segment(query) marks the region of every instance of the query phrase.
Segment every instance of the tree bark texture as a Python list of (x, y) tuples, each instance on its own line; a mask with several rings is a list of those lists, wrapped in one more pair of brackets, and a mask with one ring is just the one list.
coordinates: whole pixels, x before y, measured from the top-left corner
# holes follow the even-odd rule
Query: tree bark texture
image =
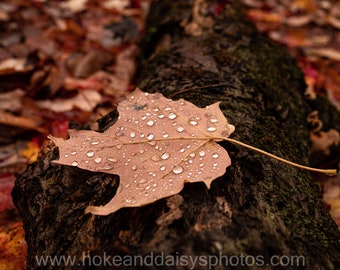
[[(204, 264), (204, 259), (222, 255), (234, 257), (233, 261), (219, 260), (223, 264), (211, 265), (211, 269), (225, 269), (228, 262), (236, 269), (336, 269), (340, 267), (339, 250), (339, 232), (321, 201), (319, 188), (312, 180), (309, 172), (294, 168), (230, 143), (223, 143), (233, 162), (224, 175), (213, 182), (209, 191), (203, 183), (186, 184), (181, 193), (142, 207), (122, 209), (108, 216), (94, 216), (83, 212), (88, 205), (103, 205), (109, 201), (118, 187), (119, 177), (50, 163), (58, 157), (58, 149), (51, 143), (44, 148), (38, 161), (31, 165), (17, 180), (13, 193), (15, 202), (23, 218), (28, 248), (27, 269), (61, 269), (50, 264), (39, 266), (36, 259), (42, 256), (72, 256), (76, 259), (74, 265), (63, 265), (62, 269), (89, 269), (97, 263), (88, 259), (106, 256), (161, 255), (165, 258), (197, 258), (201, 260), (195, 264), (177, 261), (174, 265), (169, 262), (168, 269), (208, 269), (209, 264)], [(304, 98), (305, 85), (302, 73), (283, 48), (273, 44), (259, 34), (253, 25), (247, 21), (239, 7), (226, 1), (180, 0), (154, 1), (151, 8), (146, 33), (141, 52), (138, 85), (143, 91), (160, 92), (173, 99), (183, 98), (201, 107), (220, 101), (220, 106), (229, 122), (236, 127), (233, 138), (260, 148), (292, 161), (308, 165), (309, 156), (308, 133), (306, 118), (313, 108)], [(303, 256), (304, 260), (276, 268), (269, 261), (272, 256)], [(100, 120), (101, 132), (113, 124), (117, 116), (116, 111)], [(126, 266), (125, 269), (157, 269), (157, 263), (137, 266)], [(100, 269), (110, 269), (115, 267), (102, 264)]]

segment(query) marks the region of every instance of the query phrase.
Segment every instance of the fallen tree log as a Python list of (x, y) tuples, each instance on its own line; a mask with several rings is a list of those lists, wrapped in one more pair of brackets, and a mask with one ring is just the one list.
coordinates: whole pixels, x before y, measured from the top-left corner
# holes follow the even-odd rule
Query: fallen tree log
[[(103, 205), (111, 199), (118, 186), (119, 180), (118, 176), (87, 171), (72, 167), (57, 165), (50, 162), (58, 157), (58, 149), (51, 143), (43, 149), (38, 161), (33, 164), (17, 179), (13, 193), (14, 200), (23, 218), (28, 248), (27, 269), (88, 269), (95, 266), (108, 269), (118, 266), (127, 269), (156, 269), (161, 266), (171, 269), (223, 269), (227, 266), (248, 269), (281, 269), (298, 269), (335, 269), (340, 266), (339, 251), (339, 232), (321, 201), (319, 188), (312, 180), (309, 172), (291, 167), (238, 146), (222, 143), (232, 159), (232, 164), (223, 176), (213, 182), (209, 191), (203, 183), (187, 184), (181, 193), (139, 208), (124, 208), (108, 216), (94, 216), (83, 212), (88, 205)], [(300, 70), (284, 49), (273, 44), (258, 34), (253, 25), (247, 21), (238, 6), (220, 1), (170, 1), (156, 1), (151, 7), (137, 85), (146, 92), (160, 92), (173, 99), (183, 98), (201, 107), (220, 101), (220, 107), (228, 119), (237, 128), (232, 137), (297, 163), (308, 164), (309, 147), (306, 118), (311, 109), (304, 97), (305, 84)], [(118, 113), (113, 112), (99, 121), (101, 132), (114, 123)], [(53, 257), (61, 261), (52, 263)]]

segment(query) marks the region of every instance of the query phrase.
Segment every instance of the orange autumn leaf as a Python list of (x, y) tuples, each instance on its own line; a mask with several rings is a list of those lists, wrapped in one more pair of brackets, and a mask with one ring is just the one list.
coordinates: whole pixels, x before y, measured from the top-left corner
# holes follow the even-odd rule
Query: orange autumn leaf
[(25, 157), (27, 159), (28, 163), (32, 163), (36, 161), (38, 157), (40, 149), (40, 148), (39, 144), (36, 141), (32, 140), (34, 141), (27, 142), (27, 148), (23, 150), (20, 152), (21, 156)]
[(4, 227), (0, 227), (0, 269), (12, 270), (25, 269), (26, 264), (27, 248), (24, 235), (24, 231), (23, 227), (22, 222), (16, 222), (10, 226), (9, 230)]

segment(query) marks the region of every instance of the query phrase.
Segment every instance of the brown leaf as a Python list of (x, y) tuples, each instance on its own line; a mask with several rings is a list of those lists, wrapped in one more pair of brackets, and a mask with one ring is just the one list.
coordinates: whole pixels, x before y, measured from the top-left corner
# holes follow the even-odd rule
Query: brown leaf
[(52, 101), (50, 100), (37, 101), (36, 103), (38, 107), (42, 108), (49, 109), (55, 112), (62, 112), (69, 111), (76, 107), (84, 111), (88, 111), (89, 112), (93, 110), (98, 104), (102, 99), (101, 95), (97, 92), (89, 90), (84, 90), (79, 93), (79, 94), (72, 98), (66, 99), (56, 99)]
[(320, 48), (314, 49), (310, 48), (312, 49), (306, 49), (307, 54), (315, 55), (328, 58), (332, 60), (339, 61), (340, 61), (340, 53), (338, 49), (334, 48)]
[[(0, 174), (9, 173), (19, 173), (23, 171), (26, 167), (27, 163), (27, 158), (23, 156), (20, 152), (25, 150), (27, 146), (26, 147), (26, 142), (24, 141), (19, 140), (12, 144), (8, 144), (3, 146), (0, 146)], [(0, 203), (1, 201), (1, 184), (0, 182)], [(0, 205), (2, 204), (1, 202)], [(1, 206), (0, 209), (1, 211)]]
[(61, 4), (61, 6), (70, 10), (73, 12), (79, 12), (83, 11), (86, 7), (86, 4), (87, 0), (70, 0)]
[(7, 112), (0, 109), (0, 124), (16, 127), (21, 127), (19, 128), (26, 129), (35, 130), (39, 132), (46, 133), (46, 130), (38, 126), (41, 125), (34, 120), (30, 118), (18, 116), (13, 115)]
[(340, 144), (340, 135), (338, 131), (334, 129), (330, 129), (328, 132), (320, 131), (316, 133), (311, 133), (310, 135), (310, 139), (312, 142), (312, 151), (315, 152), (322, 152), (326, 155), (330, 155), (330, 149), (332, 146), (336, 146)]
[(0, 108), (3, 110), (9, 111), (13, 112), (18, 111), (22, 108), (22, 99), (25, 94), (24, 91), (18, 88), (12, 91), (0, 94)]
[(50, 137), (59, 148), (60, 158), (56, 163), (74, 166), (84, 169), (120, 175), (120, 184), (116, 194), (110, 202), (104, 206), (97, 207), (93, 206), (88, 207), (86, 211), (99, 215), (107, 215), (125, 207), (141, 206), (180, 192), (186, 182), (196, 182), (203, 181), (209, 188), (212, 181), (225, 173), (226, 167), (232, 163), (225, 149), (216, 143), (229, 136), (234, 130), (234, 126), (229, 124), (219, 108), (219, 102), (205, 108), (199, 108), (187, 101), (183, 100), (173, 101), (164, 97), (160, 94), (147, 94), (138, 89), (127, 99), (118, 105), (119, 117), (116, 123), (103, 133), (98, 133), (94, 131), (86, 131), (70, 130), (70, 139), (66, 140)]
[(11, 193), (14, 186), (14, 184), (16, 177), (13, 175), (5, 174), (0, 177), (0, 212), (2, 212), (6, 210), (15, 209), (15, 207), (13, 203)]
[(84, 78), (89, 76), (95, 72), (99, 70), (105, 65), (112, 61), (112, 56), (109, 54), (102, 51), (96, 50), (92, 50), (87, 53), (87, 54), (83, 56), (77, 55), (71, 56), (68, 60), (68, 67), (73, 75), (75, 77), (80, 78)]
[(31, 66), (27, 66), (25, 65), (26, 61), (26, 59), (22, 59), (10, 58), (8, 59), (2, 60), (0, 63), (0, 74), (9, 74), (17, 72), (24, 72), (32, 69), (32, 67)]

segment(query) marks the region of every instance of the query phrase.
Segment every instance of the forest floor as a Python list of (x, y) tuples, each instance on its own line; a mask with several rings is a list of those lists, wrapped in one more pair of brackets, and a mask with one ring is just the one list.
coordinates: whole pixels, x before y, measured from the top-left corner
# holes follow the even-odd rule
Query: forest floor
[[(134, 88), (134, 77), (136, 70), (135, 56), (138, 52), (138, 42), (143, 34), (145, 17), (149, 7), (150, 0), (73, 0), (66, 1), (40, 0), (5, 0), (0, 2), (0, 208), (0, 269), (23, 269), (25, 265), (26, 247), (22, 222), (12, 202), (11, 193), (17, 175), (37, 159), (41, 146), (48, 140), (47, 135), (66, 138), (70, 121), (96, 129), (98, 119), (114, 109), (119, 102), (124, 99), (124, 95)], [(330, 1), (296, 0), (285, 1), (275, 0), (265, 1), (243, 0), (248, 18), (255, 23), (259, 31), (277, 43), (285, 45), (296, 60), (304, 73), (307, 86), (306, 94), (311, 100), (318, 95), (326, 96), (335, 107), (340, 111), (340, 3), (335, 4)], [(325, 204), (333, 218), (340, 227), (340, 176), (324, 179), (315, 179), (320, 185)], [(339, 132), (321, 138), (321, 144), (327, 146), (340, 143)]]

